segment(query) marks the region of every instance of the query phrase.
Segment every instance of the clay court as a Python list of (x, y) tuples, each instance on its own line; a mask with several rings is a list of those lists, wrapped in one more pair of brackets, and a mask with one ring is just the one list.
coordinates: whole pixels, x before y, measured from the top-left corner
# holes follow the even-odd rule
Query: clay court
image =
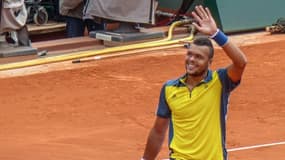
[[(161, 86), (166, 80), (175, 78), (184, 73), (184, 57), (185, 49), (181, 47), (152, 51), (148, 51), (143, 54), (105, 59), (90, 62), (75, 64), (68, 62), (31, 67), (26, 69), (18, 69), (14, 71), (1, 71), (0, 88), (1, 88), (0, 97), (1, 110), (0, 115), (0, 160), (102, 160), (119, 159), (132, 160), (139, 159), (143, 152), (147, 136), (153, 122)], [(245, 35), (240, 37), (249, 39), (236, 40), (247, 56), (249, 61), (240, 86), (231, 95), (227, 125), (227, 144), (230, 160), (284, 160), (285, 154), (285, 105), (284, 98), (285, 88), (284, 83), (285, 71), (285, 35), (269, 35), (263, 32), (260, 36)], [(214, 61), (212, 69), (227, 65), (229, 60), (220, 49), (216, 49)], [(167, 158), (167, 143), (165, 143), (158, 159)]]

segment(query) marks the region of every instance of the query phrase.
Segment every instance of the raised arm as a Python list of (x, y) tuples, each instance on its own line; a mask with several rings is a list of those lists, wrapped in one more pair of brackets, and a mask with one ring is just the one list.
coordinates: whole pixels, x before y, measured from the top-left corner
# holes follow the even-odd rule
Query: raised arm
[(247, 63), (247, 59), (244, 53), (226, 36), (223, 32), (218, 29), (215, 21), (211, 14), (210, 10), (201, 6), (196, 6), (194, 11), (192, 13), (193, 18), (198, 22), (193, 24), (198, 30), (199, 31), (204, 34), (207, 35), (216, 41), (223, 49), (232, 62), (227, 68), (227, 73), (231, 80), (235, 82), (239, 81), (241, 79), (242, 75), (243, 72)]

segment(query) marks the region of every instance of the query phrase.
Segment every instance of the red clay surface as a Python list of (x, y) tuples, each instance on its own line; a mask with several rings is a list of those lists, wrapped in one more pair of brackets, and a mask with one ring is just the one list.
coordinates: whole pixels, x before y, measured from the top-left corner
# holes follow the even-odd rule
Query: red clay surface
[[(84, 67), (17, 77), (0, 78), (0, 108), (0, 160), (98, 160), (123, 159), (128, 160), (139, 159), (143, 152), (147, 135), (153, 123), (160, 88), (165, 81), (179, 76), (184, 73), (184, 48), (156, 51), (147, 55), (126, 57), (90, 62)], [(285, 141), (285, 103), (284, 98), (285, 88), (284, 83), (285, 71), (285, 39), (280, 41), (242, 47), (249, 60), (241, 85), (233, 93), (230, 100), (228, 119), (227, 142), (229, 148), (233, 148)], [(232, 152), (228, 153), (230, 160), (284, 160), (285, 154), (285, 145), (273, 146)], [(217, 50), (212, 68), (215, 69), (220, 66), (225, 66), (229, 61), (222, 51)], [(167, 158), (167, 146), (165, 142), (159, 158)]]

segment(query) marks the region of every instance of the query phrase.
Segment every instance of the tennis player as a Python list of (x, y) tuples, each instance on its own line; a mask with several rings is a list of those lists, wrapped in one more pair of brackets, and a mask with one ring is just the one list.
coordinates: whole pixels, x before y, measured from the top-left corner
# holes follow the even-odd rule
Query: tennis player
[(240, 83), (247, 61), (246, 57), (242, 51), (218, 28), (208, 8), (200, 6), (196, 6), (192, 14), (197, 23), (193, 25), (202, 33), (213, 39), (223, 50), (231, 62), (228, 66), (212, 71), (209, 68), (213, 60), (214, 51), (213, 46), (209, 38), (198, 38), (188, 47), (185, 59), (185, 65), (186, 73), (177, 79), (166, 82), (163, 86), (161, 90), (158, 107), (155, 120), (154, 125), (149, 134), (145, 150), (143, 155), (142, 160), (154, 160), (157, 156), (161, 148), (167, 129), (169, 132), (169, 160), (227, 160), (226, 141), (226, 121), (227, 109), (230, 94)]

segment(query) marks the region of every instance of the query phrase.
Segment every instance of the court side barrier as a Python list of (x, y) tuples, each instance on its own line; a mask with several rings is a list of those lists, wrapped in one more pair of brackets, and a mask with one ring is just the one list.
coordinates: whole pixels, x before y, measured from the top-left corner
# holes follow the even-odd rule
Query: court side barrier
[(190, 34), (186, 37), (177, 39), (173, 39), (173, 32), (175, 28), (175, 27), (188, 24), (190, 24), (194, 21), (191, 19), (186, 19), (188, 20), (183, 20), (174, 22), (169, 28), (168, 35), (166, 38), (159, 40), (148, 42), (133, 44), (122, 46), (112, 47), (99, 50), (91, 50), (78, 52), (67, 54), (60, 55), (41, 58), (30, 60), (23, 61), (19, 62), (9, 63), (0, 65), (0, 71), (21, 68), (45, 64), (65, 61), (78, 59), (95, 56), (125, 51), (131, 50), (148, 48), (169, 45), (178, 44), (182, 42), (192, 42), (194, 38), (195, 30), (194, 26), (193, 25), (189, 25), (189, 30)]

